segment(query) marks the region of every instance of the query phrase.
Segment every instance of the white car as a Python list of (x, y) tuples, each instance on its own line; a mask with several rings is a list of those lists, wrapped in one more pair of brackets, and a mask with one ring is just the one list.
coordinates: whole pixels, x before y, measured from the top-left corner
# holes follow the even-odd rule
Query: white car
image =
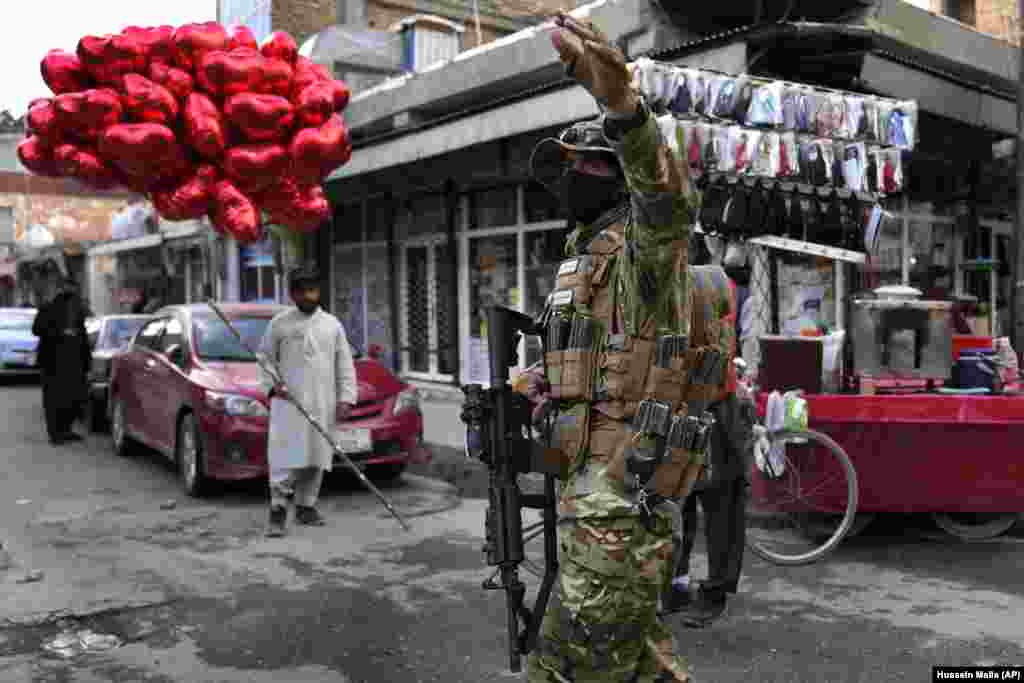
[(37, 359), (39, 340), (32, 332), (32, 326), (38, 310), (34, 308), (0, 308), (0, 375), (12, 375), (39, 374)]

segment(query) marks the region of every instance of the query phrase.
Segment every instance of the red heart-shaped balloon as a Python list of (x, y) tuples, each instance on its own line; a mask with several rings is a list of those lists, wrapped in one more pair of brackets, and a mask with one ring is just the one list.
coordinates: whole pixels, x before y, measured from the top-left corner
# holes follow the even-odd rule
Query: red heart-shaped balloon
[(178, 101), (183, 103), (194, 90), (194, 80), (191, 74), (181, 69), (162, 62), (153, 61), (150, 65), (148, 73), (151, 80), (167, 88)]
[(54, 159), (52, 147), (36, 136), (31, 136), (22, 141), (17, 148), (17, 155), (22, 165), (31, 172), (42, 176), (57, 177), (60, 173)]
[(173, 64), (175, 56), (175, 45), (173, 39), (175, 28), (169, 24), (155, 27), (148, 27), (128, 26), (121, 31), (123, 35), (130, 36), (140, 45), (147, 60), (151, 64), (156, 63)]
[(298, 46), (292, 36), (285, 32), (279, 31), (273, 33), (265, 40), (260, 49), (261, 53), (268, 58), (275, 58), (280, 59), (286, 62), (290, 65), (294, 63), (298, 55)]
[(173, 40), (175, 47), (175, 59), (177, 66), (188, 71), (194, 70), (204, 55), (213, 51), (222, 51), (228, 49), (229, 37), (223, 26), (216, 22), (204, 22), (187, 24), (177, 28), (174, 33)]
[(258, 42), (254, 34), (251, 29), (244, 25), (233, 25), (228, 28), (229, 40), (228, 49), (230, 50), (239, 47), (245, 47), (255, 50), (259, 50)]
[(208, 159), (214, 160), (221, 158), (226, 146), (225, 124), (222, 112), (210, 98), (196, 91), (187, 98), (184, 108), (184, 118), (186, 137), (188, 142), (199, 154)]
[(61, 133), (52, 100), (48, 99), (39, 99), (32, 102), (26, 115), (26, 132), (30, 135), (35, 135), (52, 145), (60, 139)]
[(317, 127), (325, 124), (335, 112), (334, 99), (334, 90), (328, 81), (318, 81), (306, 87), (294, 100), (299, 125), (303, 127)]
[(260, 143), (234, 147), (226, 151), (223, 163), (223, 168), (226, 175), (236, 186), (245, 192), (256, 193), (276, 181), (288, 169), (289, 159), (287, 150), (283, 145), (275, 143)]
[(315, 63), (305, 57), (299, 56), (296, 60), (294, 68), (293, 85), (292, 95), (296, 96), (303, 90), (311, 84), (322, 81), (329, 81), (333, 78), (329, 70), (325, 67)]
[(123, 100), (129, 116), (135, 121), (157, 123), (170, 126), (177, 120), (179, 110), (177, 101), (172, 93), (165, 87), (137, 74), (126, 74), (123, 79), (124, 95)]
[(222, 99), (244, 92), (254, 92), (259, 88), (263, 73), (264, 57), (257, 51), (247, 48), (237, 48), (229, 52), (218, 51), (207, 53), (200, 61), (196, 69), (197, 82), (202, 89), (214, 97)]
[(60, 94), (79, 91), (87, 89), (91, 86), (91, 79), (77, 55), (58, 49), (49, 51), (40, 63), (40, 69), (43, 80), (54, 94)]
[(268, 94), (275, 94), (286, 98), (291, 95), (292, 89), (293, 68), (285, 61), (275, 58), (265, 58), (262, 68), (262, 79), (257, 92)]
[(84, 68), (98, 83), (113, 86), (120, 86), (124, 74), (132, 72), (145, 71), (146, 65), (145, 53), (134, 37), (122, 35), (103, 35), (101, 36), (84, 36), (78, 43), (77, 54)]
[(210, 214), (211, 222), (223, 233), (229, 234), (240, 243), (251, 243), (259, 240), (262, 235), (259, 212), (251, 199), (228, 180), (221, 180), (215, 183), (213, 191), (213, 208)]
[(142, 123), (126, 124), (122, 123), (111, 126), (104, 131), (99, 140), (99, 151), (102, 158), (128, 175), (140, 178), (165, 176), (179, 171), (184, 154), (173, 131), (166, 126), (154, 123)]
[(254, 142), (268, 142), (282, 140), (289, 134), (294, 118), (294, 107), (287, 99), (274, 95), (243, 93), (231, 97), (227, 100), (224, 110), (227, 119), (241, 130), (248, 139)]
[(314, 232), (330, 218), (330, 207), (321, 186), (315, 185), (303, 188), (297, 188), (283, 205), (279, 204), (267, 211), (273, 221), (301, 233)]
[(340, 115), (335, 114), (323, 125), (316, 128), (304, 128), (296, 133), (289, 147), (289, 152), (292, 162), (292, 174), (300, 185), (316, 185), (331, 171), (349, 161), (352, 150), (348, 132)]
[(173, 186), (152, 190), (152, 201), (159, 214), (166, 219), (172, 221), (195, 220), (205, 215), (211, 210), (214, 184), (218, 181), (218, 174), (214, 165), (202, 164), (182, 182)]
[(105, 129), (120, 122), (123, 117), (122, 102), (117, 92), (109, 88), (99, 88), (76, 93), (65, 93), (54, 98), (53, 106), (58, 126), (72, 136), (80, 140), (95, 141)]
[(117, 185), (117, 179), (113, 171), (99, 156), (94, 148), (64, 143), (56, 147), (53, 152), (53, 158), (57, 168), (61, 175), (75, 178), (92, 187), (100, 189), (107, 189)]
[(329, 83), (332, 89), (335, 111), (340, 112), (346, 108), (350, 100), (350, 90), (345, 82), (338, 79), (331, 79)]

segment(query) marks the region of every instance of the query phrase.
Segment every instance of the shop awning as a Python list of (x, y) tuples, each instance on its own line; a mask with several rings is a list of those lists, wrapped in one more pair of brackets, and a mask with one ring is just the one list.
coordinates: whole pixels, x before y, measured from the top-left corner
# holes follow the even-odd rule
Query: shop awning
[(570, 88), (557, 90), (470, 116), (391, 139), (380, 144), (359, 149), (348, 163), (330, 175), (328, 180), (337, 180), (432, 157), (451, 151), (547, 127), (565, 124), (597, 115), (599, 111), (593, 99), (582, 87), (576, 86)]
[(163, 236), (160, 234), (150, 234), (137, 237), (113, 241), (93, 247), (87, 251), (89, 255), (106, 255), (115, 254), (121, 252), (158, 246), (163, 243)]

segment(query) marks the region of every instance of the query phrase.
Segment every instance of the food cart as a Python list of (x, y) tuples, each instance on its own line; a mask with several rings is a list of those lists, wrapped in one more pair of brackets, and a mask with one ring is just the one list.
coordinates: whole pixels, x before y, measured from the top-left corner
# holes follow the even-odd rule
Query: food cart
[[(696, 232), (720, 241), (726, 266), (747, 263), (751, 308), (740, 311), (742, 330), (738, 346), (755, 382), (762, 417), (770, 391), (800, 390), (808, 412), (807, 427), (829, 436), (847, 453), (855, 471), (857, 520), (852, 532), (864, 527), (874, 512), (927, 513), (952, 536), (973, 541), (1007, 532), (1024, 508), (1024, 459), (1014, 445), (1024, 439), (1024, 397), (1019, 392), (1018, 359), (998, 335), (997, 264), (1008, 252), (1009, 224), (981, 224), (973, 208), (956, 202), (926, 211), (904, 193), (918, 135), (918, 105), (870, 95), (642, 60), (632, 64), (634, 76), (673, 151), (675, 164), (704, 191)], [(954, 376), (963, 349), (980, 346), (1003, 352), (996, 386), (982, 390)], [(823, 518), (842, 511), (849, 494), (844, 487), (817, 486), (830, 468), (805, 470), (800, 485), (817, 491), (812, 512)], [(987, 300), (964, 332), (955, 299), (974, 292)], [(770, 496), (777, 483), (755, 465), (752, 497)], [(923, 267), (943, 296), (906, 287)], [(928, 249), (917, 244), (923, 225), (928, 229)]]

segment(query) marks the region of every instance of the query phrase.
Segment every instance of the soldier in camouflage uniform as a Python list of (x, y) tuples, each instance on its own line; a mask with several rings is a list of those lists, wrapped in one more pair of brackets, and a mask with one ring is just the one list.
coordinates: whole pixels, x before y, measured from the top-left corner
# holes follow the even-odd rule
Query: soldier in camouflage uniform
[[(673, 161), (658, 126), (631, 83), (625, 59), (592, 24), (578, 22), (561, 13), (552, 40), (568, 72), (595, 97), (606, 113), (598, 121), (581, 123), (538, 145), (531, 160), (535, 177), (566, 200), (572, 229), (565, 249), (570, 258), (559, 267), (558, 284), (545, 315), (549, 331), (556, 316), (550, 310), (566, 303), (572, 318), (586, 322), (586, 349), (546, 352), (546, 376), (558, 408), (553, 445), (563, 469), (558, 513), (560, 565), (558, 589), (545, 615), (538, 642), (527, 663), (530, 683), (647, 683), (692, 681), (670, 631), (657, 616), (658, 595), (671, 579), (673, 518), (679, 513), (669, 500), (686, 494), (702, 469), (702, 450), (670, 447), (631, 425), (646, 400), (659, 400), (685, 418), (688, 368), (699, 366), (705, 350), (693, 348), (654, 367), (662, 339), (679, 339), (691, 333), (687, 242), (698, 204), (681, 166)], [(641, 486), (629, 462), (658, 449), (660, 464)], [(644, 496), (649, 490), (660, 494), (649, 507)], [(709, 338), (722, 331), (707, 330)]]

